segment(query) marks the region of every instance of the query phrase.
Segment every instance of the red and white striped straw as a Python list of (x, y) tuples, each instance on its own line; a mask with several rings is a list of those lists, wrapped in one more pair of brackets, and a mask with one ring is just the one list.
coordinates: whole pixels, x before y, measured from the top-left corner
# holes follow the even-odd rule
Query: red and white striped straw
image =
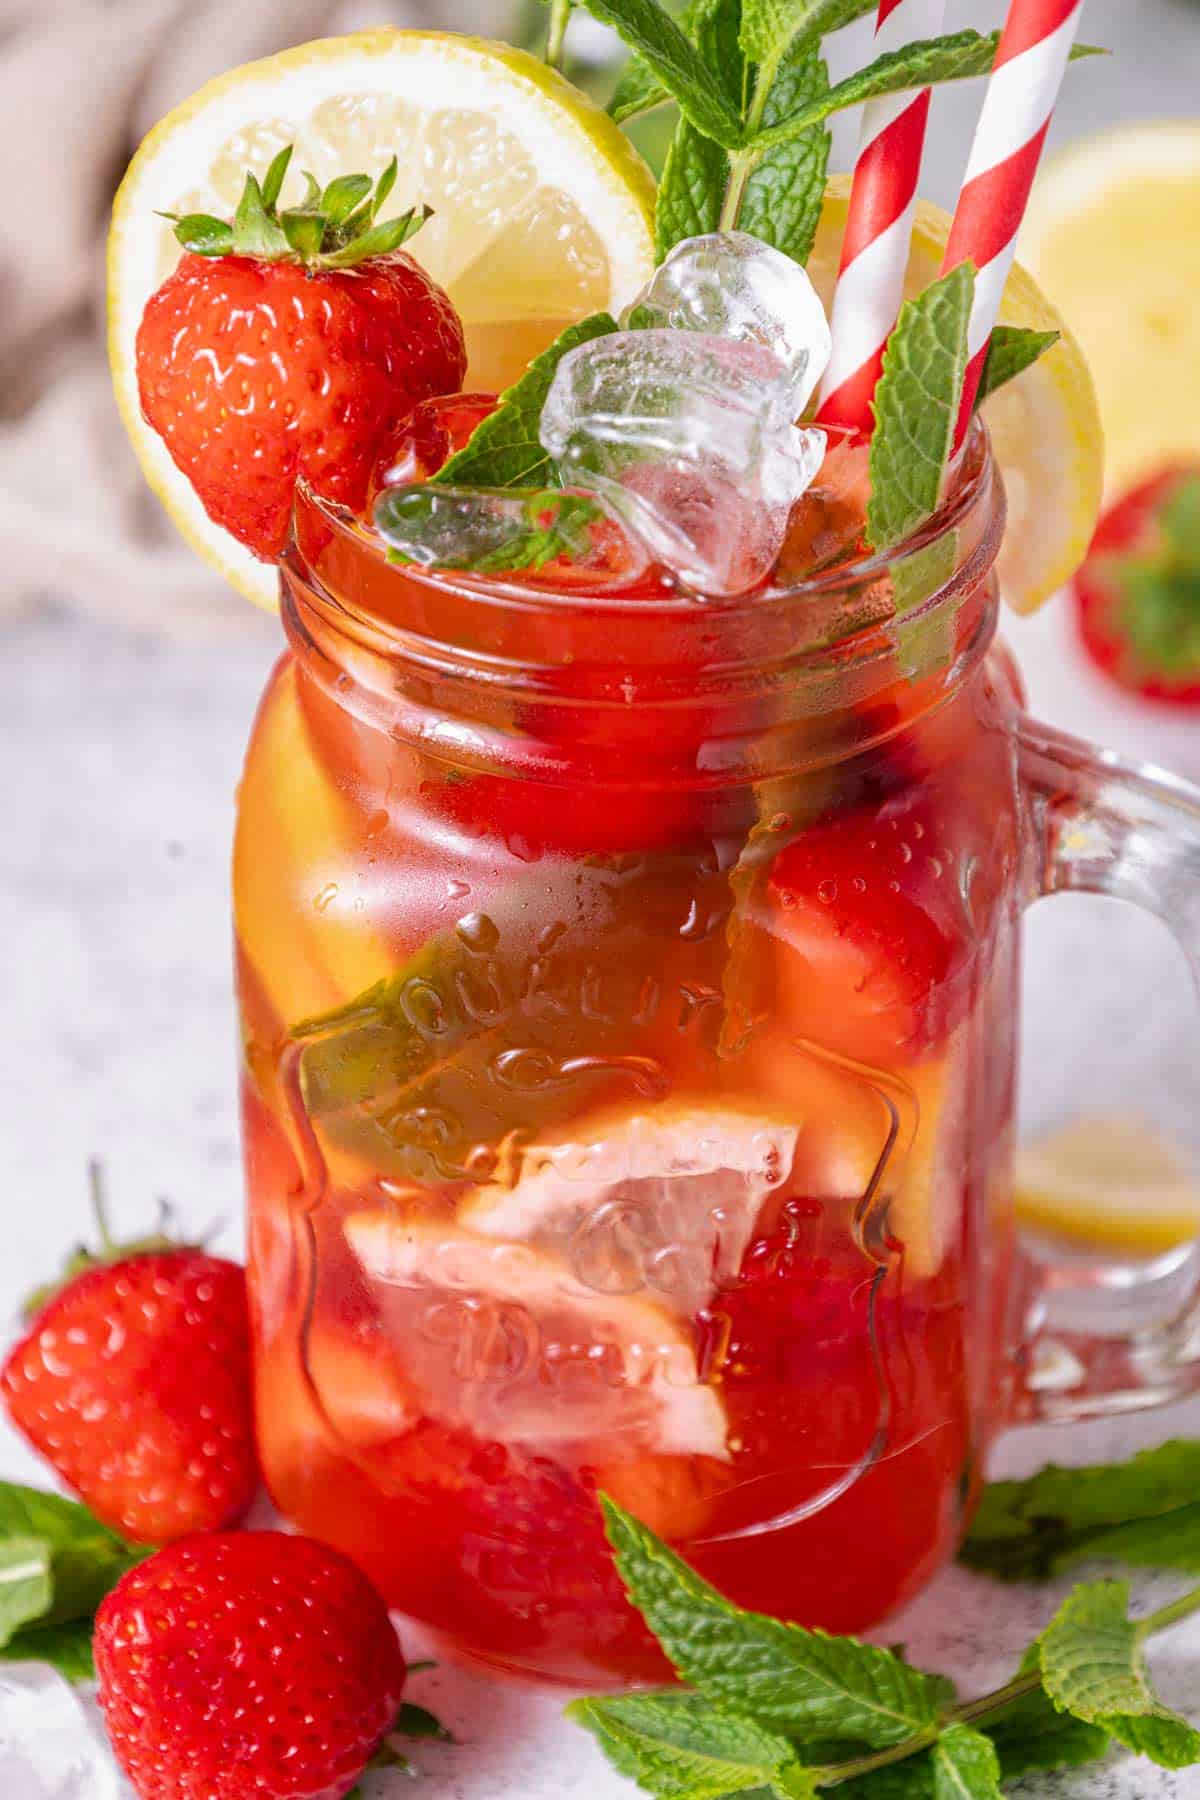
[(969, 260), (976, 265), (977, 279), (968, 339), (970, 357), (955, 447), (965, 438), (1005, 286), (1015, 255), (1017, 238), (1081, 18), (1083, 0), (1012, 0), (984, 103), (943, 265), (943, 274)]
[[(865, 107), (832, 320), (833, 351), (822, 389), (818, 421), (868, 433), (872, 424), (871, 403), (881, 371), (884, 348), (898, 316), (902, 301), (931, 95), (930, 89), (879, 98)], [(914, 41), (937, 36), (945, 25), (946, 0), (880, 0), (875, 45), (878, 55), (897, 50)]]

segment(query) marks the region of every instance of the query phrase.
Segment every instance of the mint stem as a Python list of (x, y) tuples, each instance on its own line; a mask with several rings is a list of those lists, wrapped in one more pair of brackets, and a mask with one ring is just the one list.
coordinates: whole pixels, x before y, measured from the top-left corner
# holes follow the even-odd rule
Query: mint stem
[[(935, 1724), (896, 1744), (865, 1757), (827, 1767), (816, 1772), (817, 1785), (822, 1788), (832, 1788), (851, 1780), (908, 1759), (934, 1746), (945, 1729), (954, 1724), (976, 1725), (989, 1719), (1016, 1701), (1036, 1691), (1042, 1684), (1041, 1672), (1036, 1670), (1018, 1676), (997, 1690), (950, 1710)], [(1199, 1586), (1147, 1617), (1140, 1626), (1140, 1635), (1144, 1638), (1158, 1634), (1200, 1611), (1200, 1590)]]
[(565, 36), (570, 17), (572, 0), (552, 0), (548, 28), (545, 59), (549, 66), (560, 70), (563, 62)]

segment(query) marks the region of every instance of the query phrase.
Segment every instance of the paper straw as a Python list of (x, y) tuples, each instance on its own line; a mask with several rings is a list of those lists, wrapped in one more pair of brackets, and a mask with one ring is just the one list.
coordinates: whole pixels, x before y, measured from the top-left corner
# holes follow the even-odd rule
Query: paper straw
[[(873, 100), (866, 105), (832, 317), (833, 352), (823, 385), (819, 421), (869, 434), (872, 424), (871, 403), (882, 367), (883, 351), (902, 304), (931, 94), (929, 88)], [(947, 0), (879, 0), (875, 47), (878, 55), (942, 33)]]
[(956, 441), (960, 445), (967, 430), (1033, 182), (1080, 21), (1083, 0), (1012, 0), (979, 122), (943, 265), (944, 274), (969, 259), (978, 271), (968, 339), (970, 357)]

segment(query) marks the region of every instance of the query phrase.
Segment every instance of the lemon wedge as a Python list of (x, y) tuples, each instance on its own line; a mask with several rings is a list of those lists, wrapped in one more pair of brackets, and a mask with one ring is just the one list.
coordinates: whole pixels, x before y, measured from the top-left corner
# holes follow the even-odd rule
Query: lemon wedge
[[(1021, 614), (1034, 611), (1069, 579), (1085, 557), (1095, 529), (1103, 493), (1103, 436), (1093, 383), (1082, 351), (1061, 317), (1020, 264), (1011, 272), (1000, 314), (1002, 323), (1031, 329), (1060, 331), (1063, 339), (1046, 356), (987, 400), (984, 411), (1007, 490), (1010, 521), (998, 564), (1001, 588), (1008, 603)], [(848, 209), (850, 178), (837, 176), (829, 186), (809, 272), (827, 307), (832, 303)], [(906, 288), (910, 298), (938, 278), (951, 224), (949, 213), (923, 202), (917, 210)]]
[(435, 215), (407, 248), (450, 293), (466, 327), (471, 387), (497, 390), (509, 384), (565, 325), (598, 309), (618, 310), (639, 291), (653, 269), (654, 178), (619, 128), (578, 90), (525, 51), (446, 33), (381, 29), (311, 43), (234, 70), (204, 87), (152, 130), (134, 157), (115, 202), (108, 254), (109, 348), (117, 400), (145, 475), (185, 538), (251, 600), (273, 609), (278, 577), (213, 522), (140, 412), (134, 355), (136, 333), (146, 302), (182, 254), (164, 213), (208, 212), (231, 217), (248, 168), (260, 173), (285, 143), (296, 146), (282, 204), (295, 204), (302, 192), (301, 170), (311, 169), (322, 184), (341, 172), (380, 173), (395, 153), (400, 174), (383, 216), (425, 201)]
[(1109, 491), (1122, 493), (1171, 462), (1200, 462), (1200, 206), (1200, 121), (1142, 122), (1085, 139), (1047, 162), (1035, 190), (1021, 239), (1021, 254), (1055, 306), (1069, 319), (1092, 366), (1107, 443)]
[(1030, 1143), (1018, 1153), (1016, 1187), (1018, 1214), (1024, 1225), (1104, 1247), (1146, 1254), (1168, 1250), (1200, 1234), (1200, 1178), (1184, 1152), (1148, 1122), (1135, 1114), (1085, 1116)]

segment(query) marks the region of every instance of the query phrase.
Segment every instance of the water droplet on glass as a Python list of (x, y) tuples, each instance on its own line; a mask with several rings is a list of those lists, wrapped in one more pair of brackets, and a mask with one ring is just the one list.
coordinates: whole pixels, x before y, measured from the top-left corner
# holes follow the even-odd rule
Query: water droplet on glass
[(456, 935), (467, 948), (475, 952), (486, 953), (496, 950), (500, 935), (497, 925), (488, 916), (480, 913), (468, 913), (456, 925)]
[(832, 879), (825, 879), (820, 882), (817, 889), (818, 898), (823, 903), (827, 905), (833, 904), (836, 900), (838, 895), (838, 883)]
[(328, 883), (316, 896), (313, 903), (315, 910), (323, 914), (338, 895), (338, 885), (334, 883)]
[(447, 882), (447, 896), (451, 899), (459, 899), (466, 898), (470, 893), (470, 887), (467, 882), (456, 879), (452, 879)]

